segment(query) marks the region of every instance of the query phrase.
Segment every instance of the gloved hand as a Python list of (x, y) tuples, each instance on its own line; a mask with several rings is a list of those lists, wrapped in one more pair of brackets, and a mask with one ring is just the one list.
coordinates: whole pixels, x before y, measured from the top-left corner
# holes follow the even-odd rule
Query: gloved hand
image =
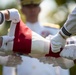
[(63, 48), (65, 46), (66, 40), (62, 37), (60, 33), (57, 33), (56, 35), (51, 38), (51, 44), (52, 52), (54, 52), (55, 53), (60, 51), (60, 48)]
[(54, 58), (54, 65), (52, 66), (56, 67), (54, 66), (59, 66), (64, 69), (69, 69), (74, 66), (74, 62), (75, 61), (71, 60), (61, 57), (57, 58)]
[(0, 65), (12, 67), (14, 67), (20, 64), (21, 64), (22, 60), (20, 56), (13, 55), (10, 55), (6, 56), (0, 56)]
[(12, 37), (5, 35), (7, 36), (2, 36), (2, 42), (1, 40), (2, 44), (0, 50), (0, 51), (4, 51), (8, 50), (7, 45), (8, 42), (13, 41), (14, 37)]
[(70, 45), (66, 45), (62, 51), (61, 50), (60, 56), (62, 56), (62, 57), (74, 60), (76, 59), (76, 44), (68, 44)]

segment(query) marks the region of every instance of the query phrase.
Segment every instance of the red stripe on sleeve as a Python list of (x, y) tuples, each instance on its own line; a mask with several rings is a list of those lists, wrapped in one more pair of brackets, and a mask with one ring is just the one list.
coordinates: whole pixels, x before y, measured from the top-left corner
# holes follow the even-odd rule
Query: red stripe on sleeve
[(16, 52), (24, 54), (27, 54), (31, 52), (31, 43), (32, 35), (32, 31), (21, 21), (18, 23), (17, 24), (15, 31), (15, 36), (13, 48), (13, 51)]

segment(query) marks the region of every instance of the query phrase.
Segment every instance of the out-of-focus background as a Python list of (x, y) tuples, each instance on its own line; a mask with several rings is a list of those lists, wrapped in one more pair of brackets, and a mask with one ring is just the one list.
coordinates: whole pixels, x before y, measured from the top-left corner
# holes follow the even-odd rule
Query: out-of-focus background
[[(76, 5), (76, 0), (44, 0), (40, 5), (42, 11), (41, 12), (39, 15), (39, 21), (42, 23), (48, 23), (46, 22), (51, 23), (59, 24), (61, 28), (62, 26), (66, 20), (68, 16), (75, 7)], [(17, 8), (20, 12), (19, 8), (20, 9), (19, 1), (17, 0), (0, 0), (0, 10), (8, 9), (13, 8)], [(10, 23), (11, 22), (5, 22), (4, 24), (0, 25), (0, 35), (4, 35), (7, 34)], [(71, 68), (70, 71), (70, 75), (76, 75), (76, 66), (75, 66)], [(22, 19), (25, 21), (24, 14), (23, 16), (21, 12), (20, 11)], [(2, 66), (0, 66), (0, 75), (3, 75), (1, 74), (2, 68)]]

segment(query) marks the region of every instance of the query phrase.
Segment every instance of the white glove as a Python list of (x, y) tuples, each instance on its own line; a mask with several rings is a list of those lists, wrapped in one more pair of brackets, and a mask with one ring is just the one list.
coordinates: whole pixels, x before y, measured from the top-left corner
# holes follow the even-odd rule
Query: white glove
[(68, 44), (70, 45), (66, 45), (62, 51), (61, 50), (60, 56), (62, 56), (62, 57), (74, 60), (76, 59), (76, 44)]
[(10, 9), (8, 10), (10, 14), (10, 16), (9, 20), (12, 20), (12, 22), (17, 23), (20, 21), (20, 15), (17, 9), (13, 8), (14, 9)]
[(0, 65), (12, 67), (14, 67), (20, 64), (21, 64), (22, 60), (21, 57), (13, 55), (10, 55), (6, 56), (0, 56)]
[(66, 42), (66, 41), (58, 32), (56, 35), (51, 38), (51, 44), (52, 52), (54, 52), (55, 53), (60, 51), (60, 48), (63, 48)]
[(14, 37), (12, 37), (5, 35), (7, 36), (2, 36), (3, 39), (1, 48), (0, 49), (2, 51), (8, 50), (7, 45), (8, 42), (13, 41)]
[(69, 69), (74, 66), (74, 62), (75, 61), (71, 60), (65, 58), (59, 57), (60, 58), (55, 58), (54, 60), (55, 62), (53, 66), (56, 67), (54, 66), (59, 66), (64, 69)]

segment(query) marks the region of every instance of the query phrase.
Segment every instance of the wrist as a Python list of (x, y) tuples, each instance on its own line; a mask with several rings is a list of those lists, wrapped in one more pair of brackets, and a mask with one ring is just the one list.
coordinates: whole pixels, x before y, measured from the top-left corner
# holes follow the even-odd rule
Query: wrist
[(63, 33), (59, 32), (60, 36), (64, 39), (66, 40), (65, 36), (61, 34)]
[(72, 35), (73, 34), (69, 33), (65, 27), (62, 27), (60, 31), (59, 32), (60, 35), (65, 39), (66, 39)]
[(60, 32), (65, 39), (71, 36), (72, 34), (69, 32), (68, 31), (65, 27), (62, 27), (60, 31)]

